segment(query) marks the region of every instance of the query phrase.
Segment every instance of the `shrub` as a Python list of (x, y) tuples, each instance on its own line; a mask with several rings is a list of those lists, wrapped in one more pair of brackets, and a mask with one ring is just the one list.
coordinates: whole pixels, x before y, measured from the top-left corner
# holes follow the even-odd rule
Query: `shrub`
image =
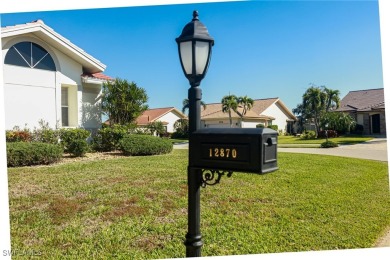
[(264, 124), (260, 123), (261, 124), (257, 124), (256, 127), (257, 128), (264, 128), (265, 127)]
[(119, 143), (122, 138), (127, 134), (128, 134), (130, 130), (125, 126), (115, 125), (111, 127), (100, 128), (93, 138), (92, 143), (92, 148), (97, 151), (101, 151), (105, 152), (112, 151), (119, 149)]
[(323, 142), (321, 145), (321, 148), (329, 148), (338, 147), (338, 144), (332, 141), (325, 141), (327, 142)]
[(315, 131), (310, 131), (312, 130), (308, 131), (307, 131), (301, 134), (300, 138), (302, 139), (309, 140), (314, 139), (316, 138), (316, 134)]
[(272, 129), (274, 129), (272, 130), (278, 131), (278, 125), (270, 125), (266, 127)]
[(120, 142), (120, 149), (124, 155), (138, 156), (145, 155), (153, 155), (170, 153), (173, 148), (173, 144), (169, 140), (152, 136), (144, 135), (126, 135)]
[(28, 166), (32, 165), (49, 164), (59, 161), (62, 157), (63, 150), (61, 146), (51, 144), (35, 142), (31, 143), (21, 142), (15, 142), (13, 143), (7, 143), (7, 166), (10, 167)]
[(58, 130), (51, 129), (48, 123), (43, 120), (41, 120), (37, 123), (39, 124), (39, 128), (34, 128), (34, 130), (32, 133), (32, 138), (34, 142), (39, 142), (53, 144), (57, 144), (59, 143), (59, 139), (60, 131)]
[[(82, 145), (80, 144), (84, 142), (79, 142), (81, 141), (85, 141), (85, 142), (88, 147), (88, 142), (87, 144), (86, 139), (90, 136), (90, 132), (88, 130), (82, 129), (61, 129), (60, 132), (60, 142), (65, 152), (68, 152), (73, 154), (72, 149), (73, 148)], [(76, 140), (78, 144), (73, 144)], [(84, 147), (85, 145), (86, 144), (82, 144)]]
[(356, 125), (352, 132), (350, 133), (358, 135), (362, 135), (364, 130), (364, 126), (360, 124), (356, 124)]
[(29, 142), (32, 140), (32, 136), (29, 130), (25, 129), (26, 130), (7, 130), (6, 133), (6, 142)]
[[(328, 139), (329, 138), (336, 138), (338, 135), (337, 131), (333, 130), (327, 130)], [(326, 130), (322, 130), (321, 132), (320, 130), (318, 137), (321, 138), (326, 138)]]
[(89, 148), (89, 146), (86, 140), (82, 139), (76, 139), (76, 140), (69, 142), (67, 149), (70, 154), (74, 156), (79, 157), (83, 156), (88, 152)]

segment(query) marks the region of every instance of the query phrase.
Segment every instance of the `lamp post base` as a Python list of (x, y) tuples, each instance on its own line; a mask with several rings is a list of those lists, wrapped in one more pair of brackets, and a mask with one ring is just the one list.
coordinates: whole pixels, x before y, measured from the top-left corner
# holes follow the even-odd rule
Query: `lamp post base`
[(203, 244), (201, 235), (196, 235), (194, 236), (188, 233), (187, 232), (185, 244), (186, 248), (186, 257), (201, 257), (201, 248)]
[(186, 235), (185, 245), (186, 247), (186, 257), (201, 257), (201, 248), (203, 244), (200, 229), (200, 190), (202, 178), (202, 173), (201, 169), (190, 167), (188, 167), (188, 231)]

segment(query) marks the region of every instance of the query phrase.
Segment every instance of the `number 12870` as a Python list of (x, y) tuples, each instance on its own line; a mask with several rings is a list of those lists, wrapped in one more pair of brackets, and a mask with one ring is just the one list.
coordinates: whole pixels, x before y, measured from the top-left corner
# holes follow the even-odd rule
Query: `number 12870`
[(233, 159), (237, 158), (237, 150), (234, 148), (209, 148), (209, 158), (233, 158)]

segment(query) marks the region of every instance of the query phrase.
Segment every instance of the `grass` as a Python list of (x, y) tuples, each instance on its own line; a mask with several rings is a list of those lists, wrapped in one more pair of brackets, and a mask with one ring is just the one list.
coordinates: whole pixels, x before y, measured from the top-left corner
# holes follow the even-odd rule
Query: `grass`
[(173, 144), (176, 143), (188, 143), (188, 138), (186, 139), (169, 139)]
[[(320, 145), (322, 143), (326, 141), (326, 138), (321, 138), (310, 140), (306, 140), (298, 138), (300, 137), (290, 136), (278, 136), (278, 144), (293, 144), (297, 145), (298, 144), (311, 145), (316, 144)], [(364, 142), (373, 139), (372, 137), (354, 136), (340, 136), (342, 137), (332, 138), (328, 138), (329, 140), (334, 142), (338, 144), (355, 144)]]
[[(59, 259), (65, 256), (70, 259), (128, 259), (173, 258), (185, 256), (184, 238), (187, 226), (187, 196), (186, 173), (188, 150), (174, 150), (172, 154), (147, 157), (133, 157), (66, 164), (48, 167), (33, 167), (13, 168), (8, 170), (12, 248), (16, 250), (34, 250), (46, 259)], [(375, 242), (390, 225), (390, 200), (387, 163), (347, 158), (299, 154), (278, 153), (279, 170), (265, 175), (234, 173), (231, 178), (223, 177), (220, 184), (201, 190), (201, 228), (204, 243), (202, 256), (233, 255), (261, 253), (360, 248), (372, 247)]]

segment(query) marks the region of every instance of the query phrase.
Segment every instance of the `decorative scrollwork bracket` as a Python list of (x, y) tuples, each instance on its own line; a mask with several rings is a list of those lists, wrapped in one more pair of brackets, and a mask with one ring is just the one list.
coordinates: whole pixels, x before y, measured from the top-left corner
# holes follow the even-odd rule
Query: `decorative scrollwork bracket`
[(221, 182), (220, 181), (220, 180), (225, 173), (227, 173), (226, 175), (227, 177), (231, 177), (233, 173), (232, 171), (211, 170), (209, 170), (211, 169), (202, 169), (202, 174), (201, 187), (204, 188), (208, 185), (211, 186), (215, 185)]

